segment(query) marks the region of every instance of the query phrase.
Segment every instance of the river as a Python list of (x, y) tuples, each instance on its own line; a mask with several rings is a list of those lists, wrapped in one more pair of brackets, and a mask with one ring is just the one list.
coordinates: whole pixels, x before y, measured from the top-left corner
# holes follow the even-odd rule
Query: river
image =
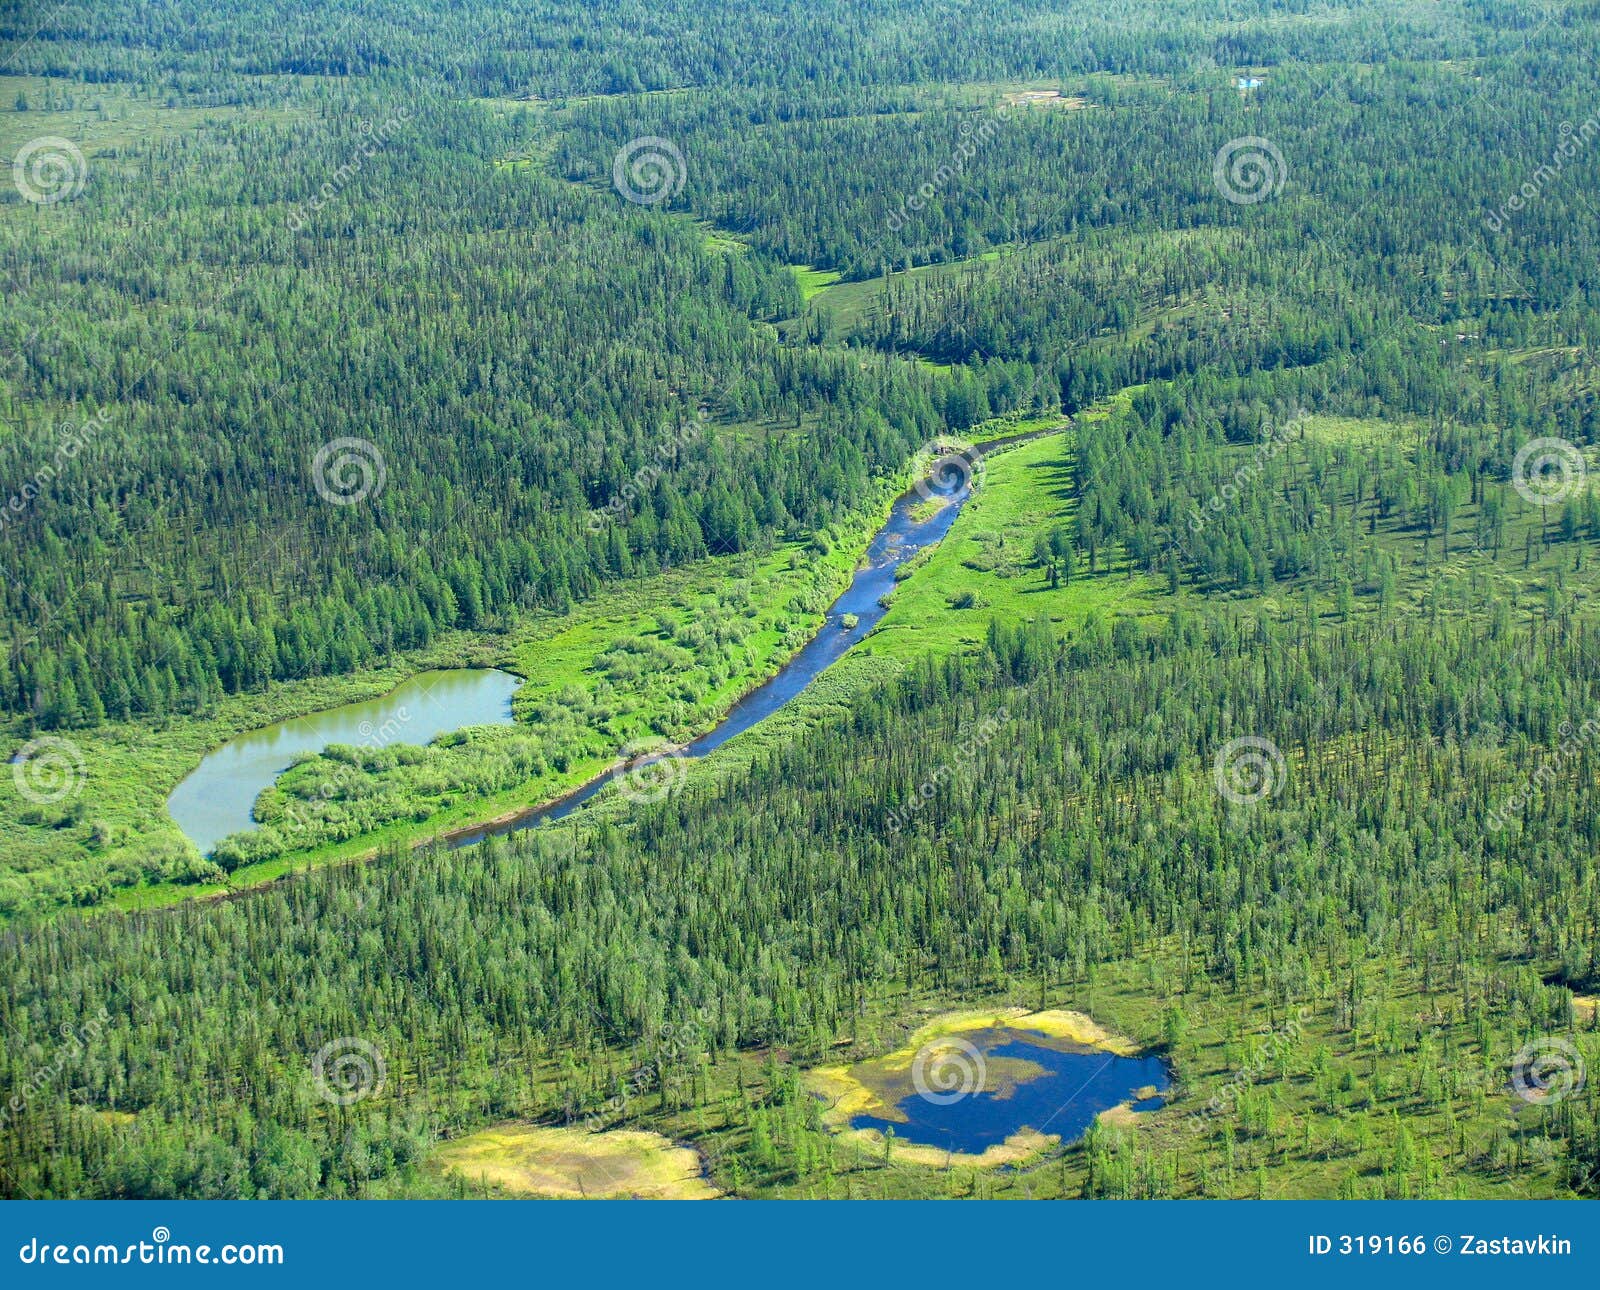
[[(206, 855), (227, 835), (255, 827), (253, 811), (257, 797), (298, 758), (337, 743), (371, 747), (390, 743), (425, 744), (444, 733), (474, 725), (510, 723), (511, 697), (521, 680), (497, 669), (456, 669), (419, 674), (381, 698), (306, 715), (244, 734), (218, 747), (169, 795), (168, 810), (179, 827)], [(586, 804), (620, 773), (636, 774), (669, 756), (688, 759), (703, 756), (764, 720), (793, 699), (865, 637), (882, 619), (898, 568), (919, 552), (938, 543), (948, 532), (971, 494), (971, 473), (957, 457), (957, 467), (930, 478), (896, 500), (886, 523), (875, 535), (848, 589), (831, 605), (821, 631), (773, 677), (738, 701), (715, 727), (680, 750), (621, 763), (562, 798), (488, 824), (470, 826), (444, 835), (453, 848), (565, 817)], [(1013, 435), (969, 450), (972, 459), (1053, 431), (1045, 430)]]
[[(961, 465), (941, 473), (936, 462), (935, 474), (895, 501), (888, 520), (871, 541), (863, 561), (846, 591), (829, 608), (821, 631), (773, 677), (738, 701), (714, 728), (677, 751), (624, 761), (566, 796), (505, 819), (452, 832), (444, 838), (452, 849), (563, 818), (587, 804), (610, 782), (621, 775), (635, 773), (667, 757), (696, 758), (709, 753), (754, 726), (800, 695), (817, 677), (869, 634), (887, 612), (886, 597), (895, 584), (896, 571), (911, 557), (944, 539), (971, 495), (972, 472)], [(973, 447), (967, 455), (976, 462), (997, 450), (1055, 432), (1051, 429), (1020, 433)]]

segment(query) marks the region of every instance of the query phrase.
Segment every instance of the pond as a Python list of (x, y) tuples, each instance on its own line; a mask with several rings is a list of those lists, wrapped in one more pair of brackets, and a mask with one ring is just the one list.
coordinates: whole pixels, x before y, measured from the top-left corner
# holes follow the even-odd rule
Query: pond
[(1126, 1056), (1045, 1033), (997, 1025), (927, 1045), (900, 1077), (877, 1085), (889, 1113), (854, 1115), (847, 1123), (853, 1129), (893, 1130), (896, 1140), (976, 1156), (1026, 1130), (1072, 1142), (1082, 1137), (1101, 1113), (1129, 1103), (1133, 1112), (1159, 1109), (1171, 1084), (1165, 1064), (1154, 1055)]
[[(320, 752), (333, 743), (380, 747), (392, 743), (423, 745), (442, 734), (470, 726), (511, 723), (511, 698), (521, 679), (495, 669), (454, 669), (419, 674), (382, 698), (299, 717), (243, 735), (213, 750), (168, 798), (169, 814), (203, 854), (209, 854), (222, 837), (254, 827), (253, 809), (257, 797), (301, 755)], [(895, 502), (885, 525), (874, 536), (851, 584), (827, 612), (824, 628), (771, 679), (742, 698), (714, 728), (688, 744), (678, 755), (699, 758), (755, 725), (792, 700), (865, 637), (881, 621), (900, 566), (917, 553), (936, 544), (947, 534), (971, 494), (972, 469), (982, 455), (1056, 431), (1029, 430), (950, 454), (938, 462), (929, 478)], [(492, 823), (465, 827), (443, 835), (448, 846), (458, 847), (562, 818), (591, 801), (619, 772), (615, 770), (598, 776), (555, 802), (541, 804)], [(628, 763), (633, 768), (659, 759), (652, 756)]]
[(398, 744), (424, 745), (444, 733), (471, 726), (511, 723), (511, 699), (521, 679), (498, 669), (450, 669), (419, 673), (382, 697), (298, 717), (238, 736), (208, 753), (199, 766), (172, 791), (167, 804), (172, 818), (203, 854), (209, 854), (222, 837), (254, 827), (254, 801), (297, 759), (336, 744), (376, 747)]

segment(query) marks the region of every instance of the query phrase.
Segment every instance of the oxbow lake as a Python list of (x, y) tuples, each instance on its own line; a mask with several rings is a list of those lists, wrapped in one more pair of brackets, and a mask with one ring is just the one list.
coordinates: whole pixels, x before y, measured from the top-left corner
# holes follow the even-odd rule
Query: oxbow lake
[[(252, 811), (258, 795), (301, 755), (319, 752), (332, 744), (383, 746), (392, 743), (424, 745), (442, 734), (470, 726), (511, 722), (511, 698), (521, 679), (496, 669), (456, 669), (419, 674), (382, 698), (288, 720), (235, 738), (215, 750), (169, 795), (168, 810), (182, 831), (207, 855), (227, 835), (255, 827)], [(898, 568), (916, 553), (942, 540), (972, 493), (969, 470), (939, 471), (895, 503), (887, 521), (874, 537), (850, 585), (828, 611), (823, 628), (774, 677), (741, 699), (715, 728), (691, 742), (677, 756), (703, 756), (767, 718), (805, 690), (813, 680), (862, 640), (883, 618)], [(592, 780), (556, 802), (536, 806), (505, 820), (455, 831), (446, 837), (453, 848), (564, 817), (591, 800), (614, 776), (610, 773)], [(996, 449), (1036, 438), (1052, 431), (1028, 431), (968, 450), (974, 460)]]
[(383, 697), (298, 717), (238, 736), (212, 751), (170, 795), (167, 807), (176, 824), (207, 855), (223, 837), (255, 827), (252, 811), (257, 797), (299, 757), (338, 744), (372, 748), (398, 744), (425, 745), (440, 735), (471, 726), (511, 723), (512, 698), (522, 680), (498, 669), (451, 669), (418, 673)]

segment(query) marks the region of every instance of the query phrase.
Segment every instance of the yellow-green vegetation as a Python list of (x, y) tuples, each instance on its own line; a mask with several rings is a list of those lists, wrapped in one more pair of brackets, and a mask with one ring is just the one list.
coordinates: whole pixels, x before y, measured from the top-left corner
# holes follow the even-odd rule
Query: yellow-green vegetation
[[(158, 138), (168, 138), (249, 115), (252, 120), (270, 119), (275, 114), (288, 118), (300, 109), (260, 105), (198, 107), (179, 103), (174, 96), (140, 91), (116, 82), (90, 86), (62, 79), (34, 76), (0, 75), (0, 153), (10, 159), (26, 142), (44, 136), (65, 138), (78, 147), (92, 166), (96, 158)], [(287, 97), (298, 85), (315, 83), (312, 77), (276, 77)], [(36, 218), (31, 207), (19, 204), (0, 207), (16, 216)]]
[(432, 1166), (490, 1194), (512, 1197), (613, 1199), (620, 1198), (696, 1200), (717, 1198), (721, 1193), (704, 1179), (697, 1154), (653, 1132), (638, 1130), (588, 1131), (578, 1128), (504, 1124), (443, 1143), (432, 1156)]
[[(878, 276), (847, 281), (800, 266), (794, 269), (802, 284), (806, 308), (804, 319), (816, 339), (835, 340), (853, 336), (887, 344), (897, 352), (905, 352), (913, 338), (890, 327), (888, 315), (912, 304), (940, 316), (958, 295), (989, 289), (999, 274), (1013, 272), (1025, 261), (1064, 280), (1099, 280), (1140, 274), (1144, 267), (1173, 254), (1200, 256), (1224, 251), (1238, 235), (1220, 228), (1157, 230), (1136, 236), (1118, 251), (1126, 263), (1107, 264), (1108, 249), (1091, 239), (1052, 237), (1029, 243), (1025, 252), (1010, 246), (993, 247), (964, 257), (902, 267)], [(1202, 294), (1168, 297), (1150, 292), (1115, 345), (1148, 338), (1160, 331), (1191, 332), (1203, 326), (1215, 327), (1232, 322), (1237, 328), (1261, 302), (1247, 294), (1232, 295), (1210, 287)], [(1088, 343), (1093, 347), (1110, 349), (1112, 341), (1094, 337)]]
[[(959, 1062), (970, 1045), (986, 1051), (1017, 1037), (1068, 1051), (1103, 1051), (1126, 1057), (1141, 1052), (1133, 1040), (1110, 1032), (1083, 1013), (1057, 1009), (1032, 1012), (1016, 1006), (946, 1013), (918, 1027), (902, 1047), (882, 1056), (851, 1064), (816, 1067), (802, 1078), (807, 1089), (826, 1102), (821, 1121), (840, 1136), (881, 1151), (885, 1136), (876, 1128), (850, 1128), (851, 1121), (862, 1115), (893, 1121), (906, 1120), (900, 1104), (917, 1092), (918, 1070), (936, 1069), (944, 1062)], [(925, 1144), (897, 1143), (892, 1156), (907, 1163), (938, 1167), (992, 1168), (1029, 1159), (1061, 1139), (1026, 1127), (981, 1153), (958, 1153)], [(1000, 1099), (1011, 1097), (1018, 1085), (1046, 1074), (1045, 1069), (1025, 1058), (989, 1056), (970, 1072), (982, 1080), (964, 1093), (985, 1093)]]
[(793, 266), (792, 271), (801, 290), (803, 299), (808, 301), (841, 280), (841, 274), (837, 271), (803, 266)]
[(747, 243), (712, 226), (703, 222), (704, 235), (703, 248), (710, 254), (744, 254), (750, 249)]
[(1325, 415), (1314, 415), (1303, 419), (1304, 432), (1307, 439), (1323, 443), (1370, 449), (1382, 446), (1401, 446), (1426, 434), (1426, 425), (1411, 419), (1365, 418)]
[(835, 339), (848, 335), (880, 308), (890, 285), (929, 284), (954, 281), (957, 275), (979, 264), (997, 259), (1002, 252), (993, 249), (967, 259), (915, 266), (897, 271), (889, 275), (843, 282), (839, 273), (814, 270), (804, 266), (793, 268), (806, 305), (805, 319), (817, 327), (820, 338)]
[(1081, 110), (1089, 106), (1089, 101), (1081, 95), (1067, 94), (1056, 88), (1033, 88), (1007, 92), (1003, 100), (1010, 106), (1053, 108), (1065, 110)]

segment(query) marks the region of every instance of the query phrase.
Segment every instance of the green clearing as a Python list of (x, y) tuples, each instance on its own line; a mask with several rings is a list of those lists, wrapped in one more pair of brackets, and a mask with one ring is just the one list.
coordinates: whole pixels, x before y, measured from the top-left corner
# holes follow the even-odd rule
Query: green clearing
[[(1103, 259), (1109, 255), (1153, 263), (1173, 254), (1200, 256), (1217, 253), (1237, 238), (1237, 234), (1214, 226), (1171, 230), (1157, 230), (1124, 238), (1113, 247), (1091, 237), (1048, 237), (1023, 247), (993, 247), (970, 256), (897, 268), (892, 273), (849, 281), (801, 265), (793, 269), (802, 285), (806, 311), (791, 327), (808, 327), (811, 338), (831, 342), (852, 338), (881, 342), (885, 308), (910, 301), (923, 309), (942, 313), (956, 293), (996, 280), (996, 275), (1016, 265), (1023, 254), (1036, 265), (1051, 264), (1056, 275), (1069, 269), (1088, 280), (1103, 271)], [(1189, 328), (1199, 315), (1224, 316), (1229, 303), (1218, 291), (1210, 289), (1191, 298), (1143, 300), (1118, 343), (1147, 339), (1161, 331)], [(1019, 283), (1014, 290), (1018, 300), (1026, 299), (1027, 289)]]
[(808, 266), (791, 266), (797, 284), (801, 290), (803, 299), (808, 302), (817, 297), (840, 281), (841, 274), (835, 270), (819, 269)]
[[(41, 136), (65, 137), (81, 148), (91, 166), (99, 156), (116, 165), (116, 152), (245, 119), (254, 121), (289, 120), (302, 116), (305, 109), (289, 105), (297, 92), (317, 85), (318, 77), (275, 77), (284, 98), (279, 106), (258, 104), (197, 107), (183, 102), (178, 96), (143, 95), (116, 83), (92, 86), (41, 76), (0, 75), (0, 152), (10, 159), (24, 143)], [(31, 214), (32, 208), (5, 203), (0, 209)]]
[(1076, 522), (1076, 505), (1071, 496), (1071, 444), (1065, 436), (1049, 436), (999, 452), (985, 459), (981, 486), (943, 543), (903, 568), (912, 574), (902, 579), (893, 594), (890, 610), (870, 640), (875, 653), (906, 664), (929, 652), (974, 648), (982, 644), (991, 616), (1015, 623), (1045, 617), (1064, 633), (1093, 613), (1139, 617), (1162, 614), (1162, 588), (1155, 580), (1132, 570), (1123, 558), (1053, 588), (1033, 556), (1033, 539), (1037, 534)]

